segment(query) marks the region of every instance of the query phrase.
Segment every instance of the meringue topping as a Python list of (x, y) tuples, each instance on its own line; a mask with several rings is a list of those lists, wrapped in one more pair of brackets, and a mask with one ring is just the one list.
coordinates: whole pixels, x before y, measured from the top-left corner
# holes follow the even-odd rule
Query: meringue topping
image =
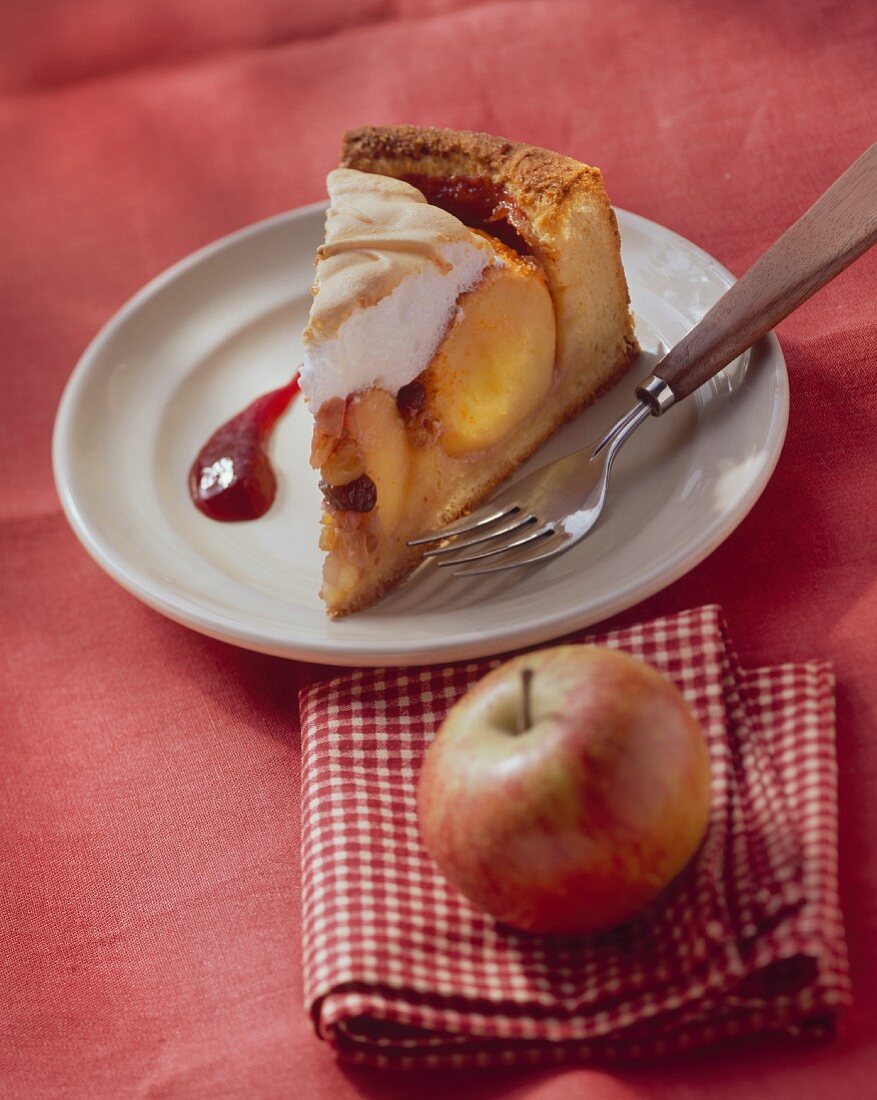
[(347, 169), (335, 169), (326, 179), (331, 202), (326, 219), (325, 243), (317, 250), (314, 298), (304, 336), (304, 359), (300, 385), (314, 412), (330, 397), (344, 397), (374, 384), (395, 393), (425, 369), (455, 316), (457, 298), (475, 285), (487, 267), (503, 262), (488, 240), (445, 211), (429, 204), (418, 189), (398, 179)]

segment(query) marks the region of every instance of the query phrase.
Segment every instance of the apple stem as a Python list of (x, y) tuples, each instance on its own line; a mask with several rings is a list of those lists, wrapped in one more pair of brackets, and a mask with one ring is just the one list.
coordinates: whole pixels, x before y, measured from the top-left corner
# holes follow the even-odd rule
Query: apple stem
[(532, 725), (531, 706), (531, 684), (533, 676), (533, 670), (529, 667), (525, 667), (521, 672), (522, 682), (523, 725), (521, 732), (526, 731)]

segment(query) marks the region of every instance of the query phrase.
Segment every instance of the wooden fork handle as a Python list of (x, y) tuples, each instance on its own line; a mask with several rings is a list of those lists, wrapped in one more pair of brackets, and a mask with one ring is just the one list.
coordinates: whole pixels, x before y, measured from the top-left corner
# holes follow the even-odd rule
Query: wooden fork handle
[[(662, 360), (637, 392), (659, 413), (676, 401), (686, 397), (746, 349), (877, 242), (877, 146), (876, 142), (825, 192), (807, 212), (786, 231), (718, 301), (701, 320)], [(663, 388), (664, 400), (659, 400)]]

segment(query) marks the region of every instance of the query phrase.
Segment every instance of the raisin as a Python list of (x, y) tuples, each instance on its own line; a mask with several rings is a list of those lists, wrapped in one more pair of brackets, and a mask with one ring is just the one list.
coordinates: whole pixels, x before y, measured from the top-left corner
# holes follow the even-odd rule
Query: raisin
[(426, 391), (422, 382), (414, 381), (402, 387), (398, 392), (396, 398), (397, 408), (403, 417), (409, 418), (422, 409), (426, 402)]
[(369, 512), (375, 507), (377, 496), (375, 483), (364, 473), (355, 480), (343, 486), (334, 486), (324, 480), (320, 481), (320, 488), (326, 500), (334, 507), (343, 511), (351, 511), (363, 513)]

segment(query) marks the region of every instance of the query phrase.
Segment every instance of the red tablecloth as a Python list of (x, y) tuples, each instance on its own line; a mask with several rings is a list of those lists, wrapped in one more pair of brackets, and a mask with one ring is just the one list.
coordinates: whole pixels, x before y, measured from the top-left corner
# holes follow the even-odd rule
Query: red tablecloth
[[(242, 652), (188, 632), (141, 606), (104, 576), (78, 546), (59, 511), (50, 470), (50, 432), (57, 401), (78, 354), (111, 313), (146, 280), (199, 245), (256, 219), (320, 197), (343, 128), (370, 122), (411, 122), (483, 129), (559, 149), (603, 167), (613, 200), (691, 237), (739, 273), (875, 136), (877, 129), (877, 16), (872, 2), (550, 2), (546, 0), (324, 0), (320, 4), (274, 0), (30, 0), (4, 5), (0, 18), (0, 363), (3, 380), (0, 498), (2, 645), (0, 780), (0, 1095), (27, 1097), (409, 1097), (412, 1080), (338, 1068), (303, 1013), (300, 971), (297, 690), (325, 671)], [(780, 1045), (698, 1057), (637, 1071), (586, 1069), (469, 1077), (467, 1096), (591, 1097), (685, 1096), (859, 1097), (872, 1094), (877, 1073), (877, 618), (875, 260), (871, 255), (850, 270), (780, 327), (792, 381), (792, 417), (786, 449), (767, 492), (740, 529), (698, 569), (618, 622), (709, 602), (723, 603), (746, 666), (815, 657), (832, 659), (838, 678), (841, 882), (856, 1000), (839, 1039), (829, 1046)], [(438, 1075), (415, 1083), (424, 1100), (462, 1086)]]

